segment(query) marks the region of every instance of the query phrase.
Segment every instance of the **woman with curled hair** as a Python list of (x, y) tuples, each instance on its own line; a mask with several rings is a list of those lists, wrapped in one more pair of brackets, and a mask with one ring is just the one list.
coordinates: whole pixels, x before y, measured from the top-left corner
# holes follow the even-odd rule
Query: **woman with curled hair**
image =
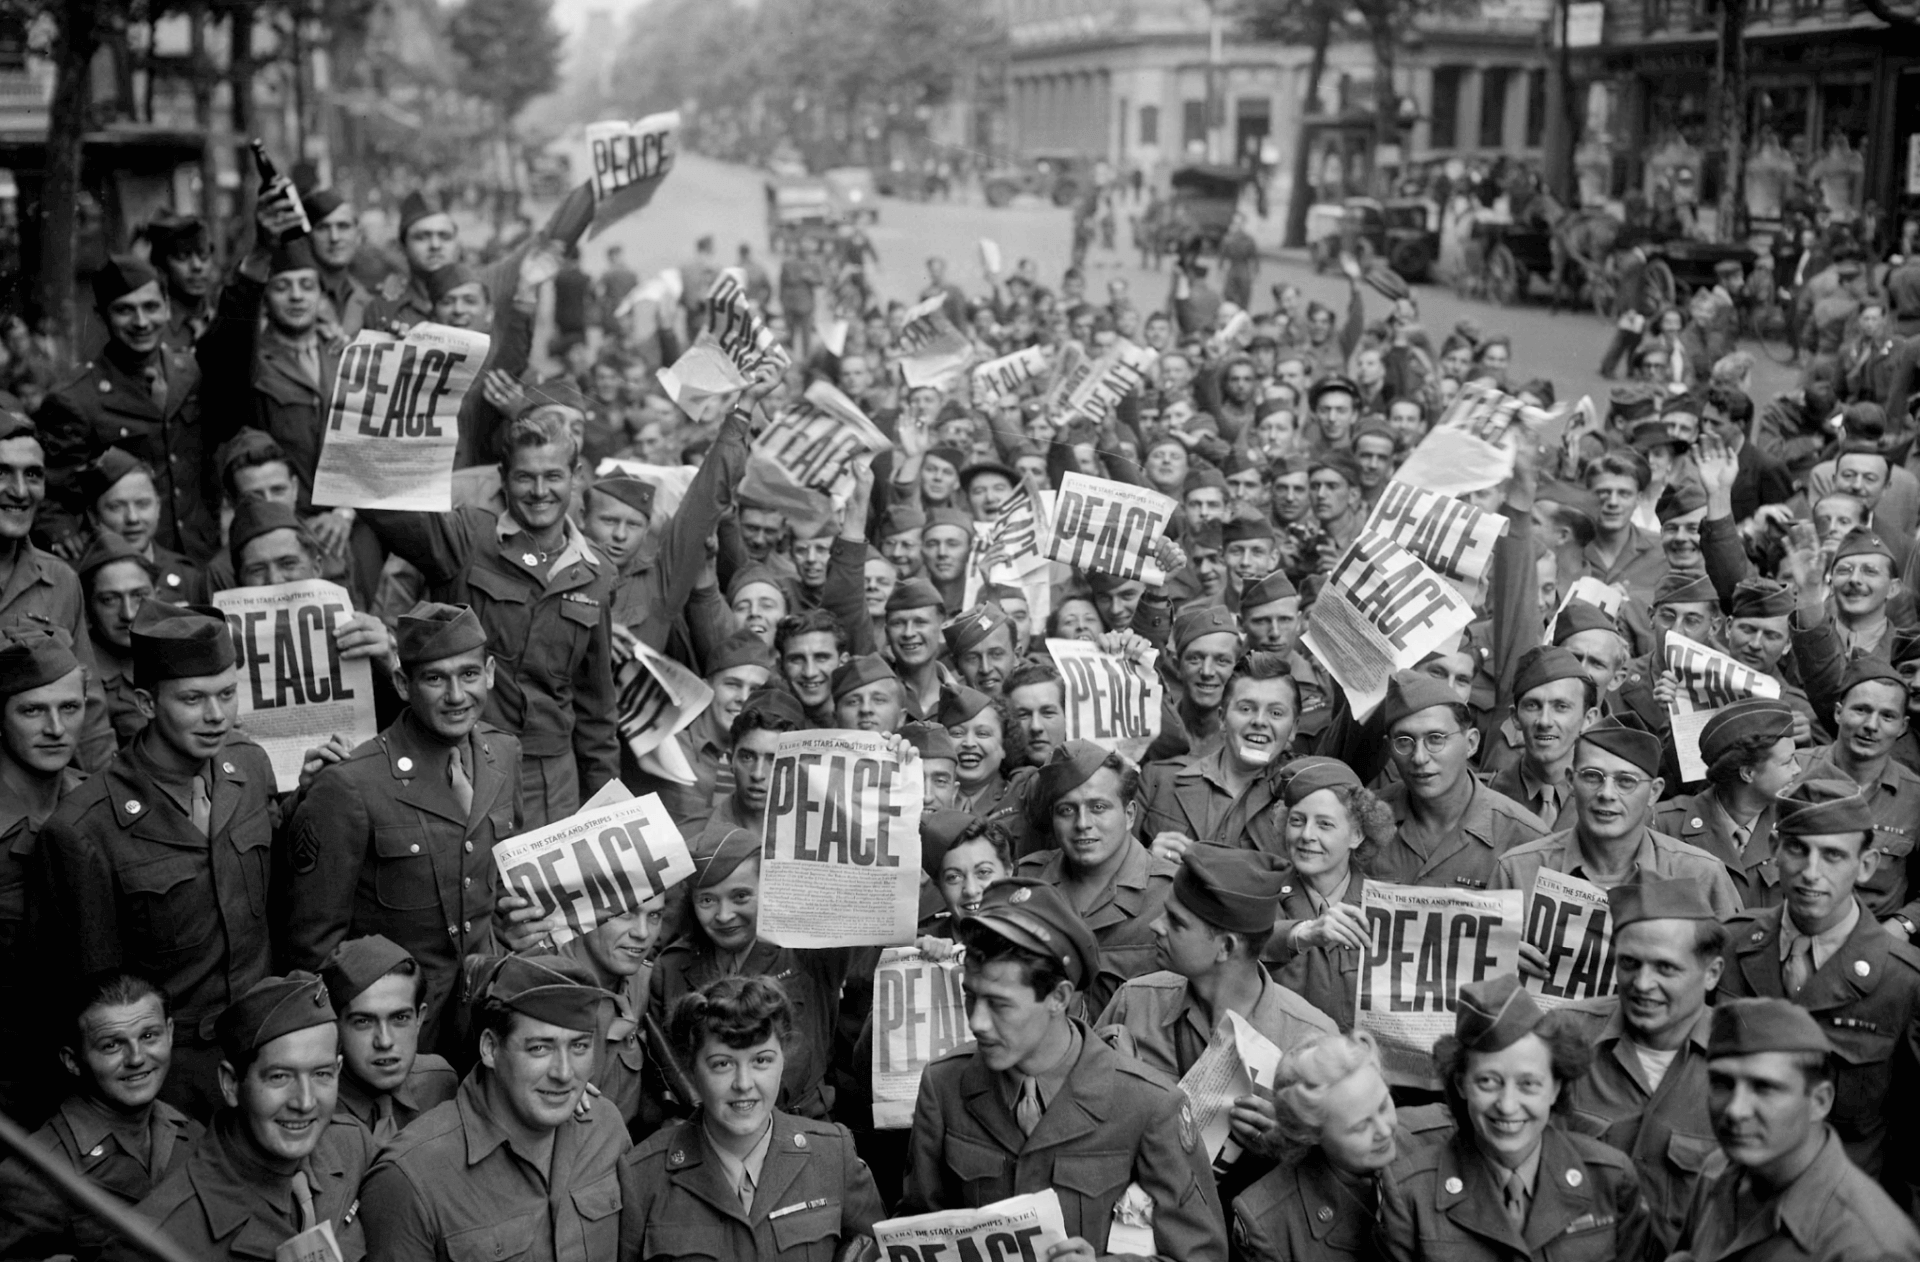
[(1284, 839), (1294, 878), (1282, 893), (1279, 922), (1267, 948), (1267, 958), (1276, 980), (1331, 1016), (1342, 1031), (1353, 1029), (1357, 974), (1370, 937), (1360, 907), (1367, 861), (1394, 832), (1392, 810), (1360, 783), (1352, 768), (1328, 758), (1307, 758), (1283, 768)]
[(1432, 1053), (1456, 1127), (1448, 1139), (1399, 1155), (1381, 1180), (1378, 1238), (1382, 1256), (1395, 1262), (1514, 1262), (1516, 1258), (1577, 1262), (1642, 1258), (1649, 1247), (1652, 1223), (1633, 1160), (1615, 1148), (1565, 1128), (1572, 1107), (1571, 1086), (1587, 1073), (1593, 1055), (1576, 1013), (1543, 1011), (1514, 973), (1461, 985), (1456, 1004), (1456, 1031), (1440, 1040)]
[(770, 976), (726, 976), (677, 1000), (670, 1015), (669, 1039), (696, 1092), (698, 1106), (692, 1117), (657, 1131), (622, 1159), (620, 1258), (633, 1262), (699, 1256), (735, 1259), (809, 1259), (833, 1257), (844, 1244), (871, 1235), (873, 1224), (885, 1216), (870, 1172), (855, 1152), (851, 1133), (838, 1123), (815, 1121), (776, 1110), (787, 1047), (795, 1036), (794, 1014), (782, 985)]
[(1400, 1127), (1376, 1044), (1366, 1033), (1326, 1034), (1283, 1055), (1273, 1088), (1277, 1124), (1268, 1139), (1280, 1163), (1232, 1202), (1234, 1255), (1241, 1262), (1287, 1262), (1292, 1259), (1371, 1259), (1377, 1256), (1372, 1239), (1378, 1176), (1410, 1142)]
[(1774, 856), (1774, 829), (1777, 797), (1797, 778), (1794, 711), (1783, 701), (1751, 697), (1717, 711), (1701, 731), (1700, 746), (1707, 769), (1708, 787), (1694, 794), (1671, 799), (1659, 806), (1653, 826), (1656, 830), (1702, 848), (1722, 859), (1746, 908), (1777, 906), (1784, 894)]

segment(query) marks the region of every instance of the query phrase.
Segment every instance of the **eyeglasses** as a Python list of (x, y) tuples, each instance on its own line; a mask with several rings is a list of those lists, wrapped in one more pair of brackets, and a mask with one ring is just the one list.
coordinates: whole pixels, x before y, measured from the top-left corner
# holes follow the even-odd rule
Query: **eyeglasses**
[(1390, 745), (1394, 753), (1404, 757), (1412, 756), (1417, 743), (1431, 755), (1438, 755), (1444, 751), (1452, 739), (1464, 733), (1460, 730), (1445, 732), (1430, 732), (1417, 736), (1409, 734), (1394, 735), (1390, 739)]
[(1575, 772), (1575, 779), (1590, 791), (1599, 792), (1611, 781), (1621, 794), (1633, 794), (1648, 778), (1629, 772), (1606, 772), (1588, 767)]

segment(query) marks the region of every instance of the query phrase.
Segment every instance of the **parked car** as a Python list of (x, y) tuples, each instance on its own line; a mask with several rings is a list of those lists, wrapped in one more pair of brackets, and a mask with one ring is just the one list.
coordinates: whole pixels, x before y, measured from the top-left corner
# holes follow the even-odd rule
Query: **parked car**
[(823, 177), (831, 193), (834, 205), (843, 219), (855, 223), (877, 224), (879, 217), (879, 195), (873, 174), (869, 169), (862, 167), (840, 167), (827, 170)]

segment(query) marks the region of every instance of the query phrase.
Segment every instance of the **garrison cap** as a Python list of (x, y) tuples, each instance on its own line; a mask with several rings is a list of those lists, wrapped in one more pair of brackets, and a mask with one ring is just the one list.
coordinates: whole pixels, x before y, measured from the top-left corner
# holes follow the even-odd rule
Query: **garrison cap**
[(1176, 655), (1181, 653), (1198, 638), (1212, 634), (1229, 633), (1239, 638), (1240, 630), (1237, 620), (1223, 605), (1209, 605), (1200, 608), (1187, 610), (1174, 619), (1173, 633)]
[(85, 465), (80, 473), (79, 489), (84, 503), (91, 505), (126, 477), (137, 472), (147, 472), (151, 477), (151, 469), (144, 460), (121, 448), (110, 446)]
[(946, 852), (952, 848), (961, 833), (981, 818), (968, 811), (953, 809), (935, 809), (922, 813), (919, 826), (922, 845), (922, 867), (928, 876), (937, 880), (940, 874), (941, 862)]
[(485, 282), (481, 275), (463, 263), (454, 262), (426, 275), (424, 279), (424, 286), (431, 301), (436, 304), (443, 300), (456, 289), (469, 285), (480, 285), (485, 289)]
[(143, 553), (135, 549), (117, 532), (101, 530), (96, 532), (87, 549), (75, 566), (76, 572), (83, 582), (92, 574), (106, 565), (125, 560), (136, 561), (148, 574), (150, 579), (157, 579), (158, 572), (156, 564)]
[(1403, 670), (1394, 673), (1388, 683), (1385, 696), (1383, 722), (1389, 731), (1400, 721), (1412, 715), (1436, 706), (1462, 704), (1459, 694), (1451, 687), (1419, 671)]
[(1751, 737), (1763, 737), (1774, 742), (1793, 733), (1794, 711), (1782, 700), (1754, 697), (1737, 701), (1716, 711), (1700, 730), (1699, 741), (1702, 758), (1709, 765), (1737, 744)]
[(1315, 454), (1309, 462), (1309, 476), (1323, 469), (1333, 470), (1346, 481), (1350, 488), (1358, 488), (1361, 484), (1361, 468), (1356, 458), (1347, 451), (1330, 450)]
[(245, 545), (254, 539), (277, 530), (288, 529), (305, 534), (305, 528), (293, 506), (284, 502), (247, 499), (237, 504), (229, 529), (229, 552), (236, 577), (242, 570), (241, 555)]
[(1200, 551), (1218, 552), (1224, 549), (1224, 532), (1221, 524), (1213, 521), (1203, 521), (1191, 524), (1187, 527), (1182, 540), (1184, 548), (1190, 555)]
[(747, 587), (758, 584), (773, 587), (790, 606), (787, 589), (780, 575), (767, 565), (756, 563), (747, 565), (735, 573), (727, 588), (726, 595), (727, 602), (730, 606)]
[(22, 412), (9, 408), (0, 408), (0, 441), (21, 437), (31, 437), (38, 440), (38, 431), (34, 421)]
[(1330, 758), (1314, 755), (1291, 760), (1278, 770), (1277, 777), (1281, 799), (1290, 807), (1319, 791), (1338, 787), (1357, 788), (1362, 787), (1356, 773), (1346, 763)]
[(403, 240), (412, 226), (422, 220), (437, 214), (445, 213), (442, 207), (432, 202), (417, 189), (408, 193), (402, 201), (400, 212), (399, 237)]
[(487, 633), (476, 612), (470, 606), (421, 601), (396, 621), (396, 652), (403, 668), (440, 660), (487, 647)]
[(1563, 509), (1577, 512), (1583, 515), (1591, 522), (1597, 524), (1599, 516), (1597, 497), (1585, 487), (1572, 483), (1562, 481), (1552, 483), (1538, 490), (1535, 495), (1536, 501), (1546, 500), (1558, 505)]
[[(956, 447), (945, 445), (932, 446), (926, 453), (926, 456), (940, 459), (952, 466), (956, 474), (969, 463), (964, 453)], [(909, 395), (915, 390), (931, 390), (937, 395), (940, 391), (935, 387), (923, 385), (910, 390)], [(952, 419), (952, 415), (942, 415), (941, 420)]]
[(1782, 835), (1801, 836), (1864, 832), (1871, 844), (1874, 825), (1868, 801), (1859, 787), (1851, 781), (1835, 779), (1814, 779), (1800, 782), (1783, 793), (1778, 800), (1775, 829)]
[(1615, 930), (1640, 921), (1669, 919), (1690, 920), (1718, 920), (1717, 915), (1709, 904), (1699, 881), (1689, 879), (1638, 880), (1615, 886), (1607, 891), (1609, 910), (1613, 917)]
[(1589, 677), (1583, 664), (1566, 649), (1553, 646), (1540, 646), (1528, 650), (1520, 658), (1514, 680), (1512, 696), (1516, 704), (1534, 689), (1559, 680), (1570, 679), (1588, 680)]
[(652, 483), (630, 476), (623, 475), (605, 478), (595, 482), (590, 489), (595, 493), (608, 496), (628, 506), (646, 517), (651, 518), (653, 514), (656, 490)]
[(942, 631), (948, 650), (956, 659), (963, 653), (987, 640), (996, 631), (1004, 627), (1013, 635), (1011, 618), (998, 604), (983, 602), (957, 615), (943, 624)]
[(1398, 447), (1398, 436), (1383, 420), (1370, 419), (1357, 426), (1352, 435), (1355, 444), (1362, 437), (1385, 438), (1391, 446)]
[(921, 721), (904, 724), (898, 733), (918, 751), (922, 759), (942, 759), (957, 762), (957, 750), (951, 735), (945, 726), (939, 723)]
[(1722, 999), (1712, 1009), (1707, 1052), (1709, 1058), (1739, 1056), (1769, 1052), (1833, 1054), (1834, 1049), (1827, 1036), (1809, 1011), (1788, 1000), (1775, 998)]
[(1059, 798), (1086, 783), (1112, 757), (1122, 757), (1085, 739), (1071, 739), (1056, 747), (1049, 762), (1040, 768), (1033, 790), (1028, 796), (1029, 820), (1036, 828), (1046, 829), (1049, 825), (1052, 809)]
[(263, 463), (270, 460), (287, 460), (284, 451), (272, 437), (264, 431), (249, 426), (242, 428), (216, 450), (215, 461), (224, 480), (235, 465), (243, 461), (249, 465)]
[(1894, 555), (1890, 547), (1872, 530), (1862, 527), (1856, 527), (1845, 536), (1836, 547), (1829, 564), (1829, 568), (1844, 558), (1856, 555), (1880, 555), (1892, 560)]
[(1286, 864), (1279, 857), (1262, 851), (1202, 843), (1188, 850), (1173, 881), (1172, 895), (1198, 918), (1217, 929), (1263, 937), (1271, 933), (1276, 923)]
[(1669, 570), (1662, 578), (1655, 592), (1652, 604), (1656, 607), (1663, 605), (1697, 603), (1718, 606), (1719, 599), (1718, 594), (1711, 581), (1704, 573), (1692, 574)]
[(131, 255), (117, 255), (110, 257), (92, 276), (92, 288), (96, 305), (103, 313), (112, 302), (149, 284), (158, 284), (159, 276), (155, 268), (147, 262)]
[(406, 962), (415, 960), (410, 952), (383, 935), (373, 934), (342, 941), (336, 946), (322, 966), (320, 975), (336, 1009), (344, 1010), (350, 1002), (376, 982)]
[(948, 727), (969, 721), (993, 704), (993, 697), (960, 683), (951, 689), (943, 688), (940, 694), (936, 720), (939, 724)]
[(1908, 686), (1906, 681), (1889, 662), (1870, 656), (1848, 658), (1835, 698), (1843, 700), (1852, 689), (1864, 683), (1882, 681), (1898, 686), (1904, 692)]
[(1761, 578), (1748, 578), (1740, 581), (1734, 589), (1731, 602), (1731, 616), (1737, 618), (1751, 618), (1789, 616), (1793, 613), (1796, 603), (1794, 590), (1791, 586), (1773, 579)]
[(936, 587), (928, 579), (916, 577), (903, 580), (896, 585), (885, 605), (885, 613), (929, 607), (944, 611), (944, 601)]
[(318, 271), (318, 263), (314, 255), (310, 239), (306, 235), (278, 244), (269, 255), (268, 273), (270, 277), (303, 270)]
[(1706, 493), (1699, 483), (1691, 479), (1684, 479), (1678, 482), (1668, 484), (1662, 492), (1655, 506), (1656, 517), (1663, 523), (1676, 519), (1686, 514), (1705, 509), (1708, 503)]
[(782, 719), (792, 722), (797, 730), (807, 727), (808, 721), (803, 705), (793, 694), (780, 687), (764, 685), (751, 691), (739, 711), (743, 715), (752, 711), (769, 719)]
[(49, 626), (44, 628), (20, 622), (0, 632), (0, 698), (8, 698), (58, 681), (80, 669), (81, 664), (74, 653), (72, 640), (64, 629)]
[(1456, 1037), (1463, 1047), (1471, 1051), (1494, 1052), (1510, 1046), (1534, 1030), (1546, 1014), (1521, 984), (1518, 974), (1510, 972), (1459, 987), (1456, 1009)]
[(230, 1062), (237, 1061), (282, 1036), (310, 1028), (334, 1024), (336, 1015), (319, 976), (297, 969), (284, 976), (264, 976), (219, 1014), (214, 1025), (217, 1041)]
[(924, 529), (929, 530), (940, 527), (948, 527), (962, 530), (970, 541), (974, 537), (973, 520), (969, 513), (957, 508), (943, 506), (932, 510), (927, 516), (927, 523)]
[(1027, 950), (1059, 962), (1076, 989), (1086, 987), (1098, 970), (1100, 951), (1094, 936), (1058, 889), (1045, 881), (1010, 876), (987, 886), (980, 908), (970, 920)]
[(1241, 607), (1243, 612), (1261, 605), (1298, 597), (1299, 593), (1283, 570), (1278, 569), (1242, 592)]
[(710, 888), (728, 877), (746, 861), (759, 858), (762, 848), (760, 839), (748, 830), (736, 827), (729, 830), (712, 848), (693, 855), (696, 866), (693, 888), (698, 889)]
[(1131, 582), (1141, 582), (1144, 587), (1143, 579), (1129, 579), (1118, 575), (1099, 572), (1087, 572), (1085, 578), (1089, 591), (1095, 595), (1113, 592)]
[(1611, 425), (1626, 426), (1652, 415), (1657, 405), (1657, 398), (1637, 385), (1614, 387), (1609, 396), (1608, 420)]
[(897, 680), (898, 676), (887, 661), (875, 653), (855, 655), (837, 667), (830, 676), (830, 696), (836, 701), (862, 687), (881, 680)]
[(342, 206), (347, 204), (344, 196), (332, 188), (328, 187), (312, 190), (302, 195), (301, 200), (311, 223), (316, 225)]
[(1590, 630), (1604, 630), (1616, 635), (1620, 634), (1618, 624), (1605, 611), (1585, 600), (1575, 598), (1569, 600), (1559, 613), (1554, 624), (1552, 641), (1555, 646), (1562, 646), (1574, 636)]
[(148, 597), (134, 618), (130, 638), (137, 687), (149, 689), (166, 680), (216, 675), (234, 666), (236, 658), (233, 639), (223, 612), (208, 606), (175, 606), (155, 597)]
[(927, 517), (919, 508), (905, 504), (896, 504), (888, 509), (883, 516), (879, 534), (882, 539), (915, 530), (923, 530), (927, 523)]
[(1626, 724), (1618, 717), (1610, 715), (1580, 734), (1577, 743), (1589, 743), (1606, 752), (1627, 761), (1650, 776), (1658, 776), (1664, 751), (1660, 738), (1652, 733)]
[(553, 954), (507, 956), (494, 972), (484, 996), (533, 1019), (571, 1030), (593, 1031), (596, 1027), (601, 1003), (613, 997), (596, 983), (587, 965), (571, 958)]
[(758, 665), (773, 673), (779, 666), (773, 650), (763, 638), (751, 631), (741, 630), (731, 634), (716, 647), (707, 665), (707, 677), (711, 678), (722, 671), (745, 665)]
[(1277, 540), (1277, 531), (1270, 517), (1257, 512), (1238, 515), (1225, 522), (1221, 529), (1222, 540), (1224, 544), (1257, 540)]
[(1209, 487), (1225, 491), (1227, 487), (1225, 475), (1211, 464), (1203, 463), (1190, 470), (1183, 481), (1182, 490), (1184, 494), (1195, 489)]

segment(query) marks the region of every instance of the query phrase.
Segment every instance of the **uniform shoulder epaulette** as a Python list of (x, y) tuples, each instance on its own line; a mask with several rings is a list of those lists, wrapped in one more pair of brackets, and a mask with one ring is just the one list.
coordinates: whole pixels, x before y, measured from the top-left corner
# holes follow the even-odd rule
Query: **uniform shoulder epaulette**
[(664, 1161), (668, 1152), (679, 1139), (679, 1134), (685, 1122), (676, 1122), (660, 1127), (635, 1144), (626, 1160), (635, 1164), (656, 1160)]
[(393, 1164), (404, 1160), (410, 1153), (443, 1140), (450, 1135), (458, 1135), (463, 1127), (456, 1100), (447, 1100), (416, 1118), (386, 1144), (379, 1153), (376, 1164)]
[(1908, 942), (1901, 942), (1896, 939), (1889, 938), (1890, 954), (1894, 959), (1898, 960), (1916, 973), (1920, 973), (1920, 947)]
[(93, 373), (97, 364), (90, 359), (67, 375), (55, 388), (53, 393), (60, 393), (76, 385)]
[(969, 1060), (974, 1056), (977, 1050), (977, 1044), (969, 1042), (951, 1049), (940, 1056), (929, 1062), (929, 1067), (954, 1062)]
[(1623, 1171), (1636, 1169), (1632, 1158), (1618, 1149), (1596, 1138), (1569, 1130), (1564, 1133), (1580, 1157), (1588, 1164)]
[(1434, 1142), (1416, 1146), (1410, 1150), (1399, 1153), (1388, 1169), (1385, 1182), (1390, 1185), (1403, 1184), (1407, 1176), (1430, 1172), (1438, 1167), (1442, 1150), (1447, 1146), (1445, 1142)]
[(1174, 1091), (1179, 1089), (1179, 1084), (1173, 1077), (1132, 1057), (1115, 1054), (1114, 1059), (1117, 1072), (1151, 1084), (1163, 1091)]

